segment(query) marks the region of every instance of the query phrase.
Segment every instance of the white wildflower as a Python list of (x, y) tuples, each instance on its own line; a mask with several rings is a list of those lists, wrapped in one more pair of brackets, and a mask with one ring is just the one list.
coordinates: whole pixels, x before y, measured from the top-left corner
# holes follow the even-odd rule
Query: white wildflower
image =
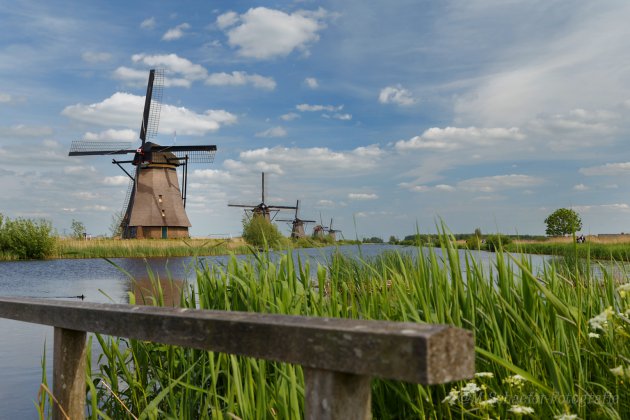
[(442, 403), (448, 403), (449, 405), (453, 405), (458, 402), (460, 394), (459, 390), (455, 388), (451, 389), (448, 396), (443, 399)]
[(530, 407), (518, 405), (512, 405), (509, 411), (515, 413), (515, 414), (526, 415), (534, 414), (534, 409)]
[(515, 386), (519, 387), (522, 386), (525, 381), (524, 377), (518, 374), (511, 376), (504, 379), (503, 382), (511, 386)]
[(554, 416), (554, 419), (559, 420), (574, 420), (578, 419), (578, 416), (576, 414), (572, 414), (566, 413), (560, 415)]
[(493, 378), (494, 376), (495, 375), (491, 372), (478, 372), (474, 374), (475, 377), (480, 378)]
[(493, 406), (499, 402), (499, 398), (495, 397), (494, 397), (487, 400), (479, 402), (479, 406), (483, 408)]
[(608, 318), (614, 315), (614, 310), (613, 312), (612, 307), (607, 307), (604, 311), (592, 318), (588, 321), (591, 329), (596, 330), (602, 330), (606, 327), (608, 322)]
[(600, 338), (600, 334), (591, 332), (588, 334), (589, 339), (590, 338)]
[(630, 378), (630, 368), (628, 367), (624, 367), (621, 365), (618, 366), (610, 369), (611, 373), (615, 376), (624, 377), (624, 376)]
[(620, 285), (617, 289), (617, 291), (622, 292), (620, 291), (630, 292), (630, 283), (625, 283), (627, 284)]
[(468, 382), (461, 390), (462, 396), (467, 397), (475, 394), (481, 390), (477, 384), (473, 382)]

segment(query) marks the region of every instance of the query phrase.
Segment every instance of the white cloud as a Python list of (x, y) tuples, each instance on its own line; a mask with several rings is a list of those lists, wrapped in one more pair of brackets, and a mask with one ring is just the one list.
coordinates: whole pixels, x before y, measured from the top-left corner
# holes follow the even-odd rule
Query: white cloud
[(343, 105), (338, 106), (328, 105), (318, 105), (304, 104), (296, 105), (296, 109), (302, 112), (311, 112), (328, 111), (332, 112), (335, 111), (339, 111), (343, 109)]
[(585, 191), (589, 189), (589, 187), (584, 184), (580, 183), (573, 186), (573, 190), (578, 191)]
[(217, 17), (216, 23), (219, 29), (223, 30), (224, 29), (234, 25), (239, 21), (239, 15), (233, 11), (229, 11)]
[(155, 27), (156, 23), (156, 21), (154, 17), (150, 17), (141, 22), (140, 27), (143, 29), (151, 29)]
[(316, 201), (316, 207), (331, 208), (335, 206), (335, 204), (333, 201), (325, 199), (324, 199)]
[(280, 126), (276, 126), (255, 134), (256, 137), (262, 137), (271, 138), (284, 137), (287, 135), (287, 131), (282, 127)]
[(235, 169), (243, 165), (253, 164), (262, 166), (267, 165), (272, 165), (283, 172), (287, 170), (301, 174), (318, 174), (322, 176), (340, 176), (340, 174), (353, 174), (366, 173), (374, 170), (378, 165), (385, 152), (376, 145), (365, 146), (348, 151), (334, 151), (328, 148), (319, 147), (309, 148), (289, 148), (278, 146), (271, 148), (264, 148), (246, 151), (239, 154), (241, 162), (233, 161), (225, 164)]
[(622, 163), (607, 163), (603, 165), (596, 166), (584, 168), (580, 168), (579, 171), (582, 174), (588, 176), (617, 176), (628, 175), (630, 172), (630, 162), (624, 162)]
[(344, 114), (336, 113), (332, 115), (332, 118), (345, 121), (348, 121), (352, 119), (352, 115), (347, 113)]
[(587, 213), (595, 211), (601, 210), (609, 212), (630, 212), (630, 205), (623, 203), (614, 203), (612, 204), (590, 205), (583, 205), (573, 206), (572, 209), (580, 213)]
[(291, 121), (300, 118), (300, 115), (296, 113), (290, 112), (291, 113), (284, 114), (280, 116), (281, 119), (285, 121)]
[(204, 80), (207, 76), (207, 70), (201, 65), (192, 63), (190, 60), (180, 57), (176, 54), (173, 53), (169, 54), (154, 55), (140, 54), (136, 54), (132, 55), (132, 61), (135, 63), (142, 63), (153, 68), (157, 67), (164, 68), (169, 73), (181, 74), (186, 80)]
[(321, 9), (316, 13), (304, 11), (297, 11), (293, 13), (288, 13), (263, 7), (250, 8), (246, 13), (239, 16), (232, 12), (228, 12), (219, 16), (217, 20), (217, 26), (221, 29), (226, 31), (229, 45), (238, 48), (238, 52), (241, 56), (259, 59), (267, 59), (286, 56), (295, 50), (307, 51), (308, 46), (319, 39), (318, 32), (324, 28), (324, 19), (327, 15), (325, 10)]
[(83, 137), (84, 140), (95, 141), (133, 141), (137, 139), (139, 134), (138, 132), (130, 129), (118, 130), (113, 129), (109, 129), (96, 133), (90, 132), (86, 132)]
[(113, 56), (109, 53), (103, 52), (97, 52), (87, 51), (89, 52), (84, 52), (82, 55), (82, 59), (87, 62), (90, 63), (100, 63), (109, 61), (112, 57)]
[(313, 89), (317, 89), (319, 86), (319, 84), (316, 78), (308, 77), (306, 77), (304, 82), (309, 88)]
[(400, 84), (395, 86), (389, 86), (382, 89), (379, 94), (379, 102), (385, 104), (395, 104), (403, 106), (408, 106), (414, 104), (416, 101), (413, 96), (411, 92), (403, 88)]
[(508, 189), (527, 188), (539, 185), (544, 181), (540, 178), (526, 175), (514, 174), (503, 175), (473, 178), (462, 181), (457, 184), (457, 187), (464, 190), (487, 193), (502, 190)]
[[(458, 96), (455, 111), (460, 121), (486, 125), (521, 126), (534, 115), (555, 113), (560, 110), (571, 109), (587, 104), (593, 107), (609, 106), (627, 99), (627, 82), (623, 75), (630, 64), (626, 41), (630, 35), (630, 27), (626, 24), (630, 13), (630, 4), (623, 2), (613, 2), (594, 9), (588, 4), (576, 4), (567, 11), (566, 19), (559, 21), (547, 12), (528, 7), (525, 12), (537, 15), (524, 17), (506, 13), (498, 7), (484, 9), (484, 22), (494, 19), (502, 20), (507, 17), (518, 27), (523, 20), (533, 22), (538, 19), (539, 34), (535, 35), (536, 30), (523, 32), (492, 43), (492, 53), (488, 55), (479, 70), (483, 76), (469, 82), (472, 86), (466, 94)], [(467, 21), (479, 23), (478, 16), (466, 16)]]
[[(122, 66), (117, 68), (113, 73), (113, 77), (116, 79), (125, 81), (128, 85), (137, 86), (142, 86), (146, 85), (148, 77), (148, 72), (144, 70), (138, 70)], [(192, 85), (192, 81), (182, 78), (178, 78), (164, 77), (164, 87), (184, 87), (188, 88)]]
[(0, 103), (8, 103), (12, 101), (12, 96), (8, 94), (0, 92)]
[(182, 38), (184, 35), (184, 30), (190, 29), (190, 25), (187, 23), (183, 23), (175, 27), (170, 29), (163, 35), (162, 40), (169, 41), (176, 40)]
[(247, 74), (246, 72), (234, 71), (231, 73), (227, 73), (223, 72), (210, 74), (205, 81), (205, 84), (223, 86), (227, 85), (236, 86), (240, 86), (250, 84), (257, 88), (269, 90), (274, 90), (276, 86), (276, 83), (274, 79), (269, 77), (265, 77), (257, 74)]
[[(127, 93), (118, 92), (101, 102), (88, 105), (78, 104), (66, 107), (61, 114), (76, 120), (102, 126), (115, 126), (134, 129), (140, 120), (144, 106), (144, 97), (134, 95)], [(165, 132), (176, 132), (186, 135), (199, 135), (218, 130), (222, 124), (233, 124), (238, 120), (235, 115), (223, 110), (208, 110), (201, 114), (196, 113), (186, 108), (163, 104), (161, 108), (160, 121), (160, 129)]]
[(224, 182), (231, 181), (233, 178), (229, 172), (221, 170), (209, 169), (195, 169), (190, 177), (196, 180), (208, 182), (208, 181), (219, 182)]
[(102, 181), (103, 184), (107, 186), (123, 186), (128, 185), (130, 181), (131, 181), (129, 177), (121, 175), (118, 176), (104, 177)]
[(457, 189), (451, 185), (445, 184), (438, 184), (433, 186), (423, 185), (416, 185), (409, 183), (404, 182), (399, 184), (399, 187), (404, 188), (410, 191), (415, 192), (427, 192), (432, 191), (449, 192), (454, 191)]
[(348, 199), (353, 200), (373, 200), (378, 199), (378, 195), (373, 193), (349, 193), (348, 195)]
[(85, 174), (91, 172), (93, 173), (97, 170), (92, 166), (71, 165), (73, 166), (67, 166), (63, 168), (63, 173), (66, 174), (70, 175), (77, 174)]
[(22, 124), (18, 124), (10, 127), (4, 127), (0, 126), (0, 136), (9, 137), (16, 137), (20, 138), (31, 137), (38, 137), (49, 136), (53, 134), (53, 130), (51, 127), (43, 126), (30, 126)]
[(401, 140), (395, 143), (395, 148), (401, 151), (416, 149), (427, 149), (437, 151), (450, 151), (467, 147), (493, 147), (500, 144), (523, 140), (526, 136), (517, 128), (483, 128), (471, 127), (465, 128), (451, 127), (441, 128), (435, 127), (427, 130), (420, 136), (416, 136), (407, 141)]

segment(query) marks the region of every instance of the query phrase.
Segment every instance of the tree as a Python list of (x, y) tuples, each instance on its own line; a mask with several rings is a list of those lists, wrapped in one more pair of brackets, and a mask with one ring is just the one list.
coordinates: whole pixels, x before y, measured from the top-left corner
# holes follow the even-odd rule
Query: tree
[(546, 234), (549, 236), (562, 236), (572, 234), (582, 229), (582, 224), (580, 216), (573, 209), (561, 208), (556, 210), (545, 219), (546, 229)]
[(121, 210), (112, 214), (110, 228), (109, 226), (110, 233), (112, 238), (117, 238), (122, 236), (122, 222), (124, 215), (124, 211)]
[(251, 245), (258, 247), (264, 247), (266, 243), (271, 248), (282, 244), (283, 237), (276, 226), (270, 222), (265, 217), (253, 215), (249, 220), (244, 218), (243, 223), (243, 239)]
[(71, 225), (72, 237), (76, 239), (83, 239), (86, 232), (86, 229), (84, 224), (80, 221), (73, 219), (71, 223)]

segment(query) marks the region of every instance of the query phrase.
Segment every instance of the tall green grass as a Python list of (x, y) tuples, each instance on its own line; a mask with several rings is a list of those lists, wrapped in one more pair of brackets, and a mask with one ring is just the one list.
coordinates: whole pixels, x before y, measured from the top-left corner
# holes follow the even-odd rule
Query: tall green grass
[[(226, 266), (198, 265), (196, 286), (182, 294), (180, 305), (195, 308), (448, 324), (475, 331), (477, 377), (469, 381), (433, 386), (378, 380), (373, 381), (373, 412), (376, 419), (436, 418), (516, 418), (522, 416), (537, 418), (630, 418), (630, 309), (628, 277), (618, 278), (602, 267), (601, 277), (595, 278), (590, 270), (578, 270), (557, 260), (535, 273), (527, 258), (515, 259), (499, 250), (493, 267), (484, 267), (468, 252), (462, 259), (451, 238), (441, 235), (441, 252), (418, 249), (415, 255), (391, 252), (369, 261), (336, 255), (325, 264), (315, 267), (287, 256), (274, 260), (265, 252), (245, 262), (232, 258)], [(233, 419), (300, 418), (303, 408), (303, 371), (297, 366), (209, 352), (98, 336), (103, 352), (88, 386), (93, 418), (194, 418)], [(161, 304), (160, 282), (155, 279), (154, 304)]]
[(215, 255), (225, 255), (231, 252), (245, 253), (249, 250), (242, 241), (215, 239), (176, 239), (166, 240), (158, 239), (154, 240), (148, 239), (121, 240), (113, 239), (77, 240), (71, 239), (58, 240), (56, 251), (53, 255), (54, 258), (135, 258), (168, 257), (200, 256)]

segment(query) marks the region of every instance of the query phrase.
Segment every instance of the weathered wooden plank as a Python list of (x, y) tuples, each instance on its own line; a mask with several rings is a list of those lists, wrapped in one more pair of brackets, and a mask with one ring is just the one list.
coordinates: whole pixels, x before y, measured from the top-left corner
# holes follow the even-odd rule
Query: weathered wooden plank
[(54, 332), (53, 377), (53, 394), (57, 401), (53, 405), (53, 420), (85, 418), (86, 386), (85, 378), (86, 374), (86, 332), (55, 327)]
[(371, 420), (371, 377), (316, 369), (304, 368), (305, 382), (305, 420)]
[(470, 331), (443, 325), (356, 320), (235, 312), (137, 306), (0, 297), (0, 316), (13, 319), (70, 329), (79, 330), (240, 355), (297, 364), (312, 368), (392, 379), (424, 384), (434, 384), (469, 378), (474, 374), (474, 349), (473, 336)]

